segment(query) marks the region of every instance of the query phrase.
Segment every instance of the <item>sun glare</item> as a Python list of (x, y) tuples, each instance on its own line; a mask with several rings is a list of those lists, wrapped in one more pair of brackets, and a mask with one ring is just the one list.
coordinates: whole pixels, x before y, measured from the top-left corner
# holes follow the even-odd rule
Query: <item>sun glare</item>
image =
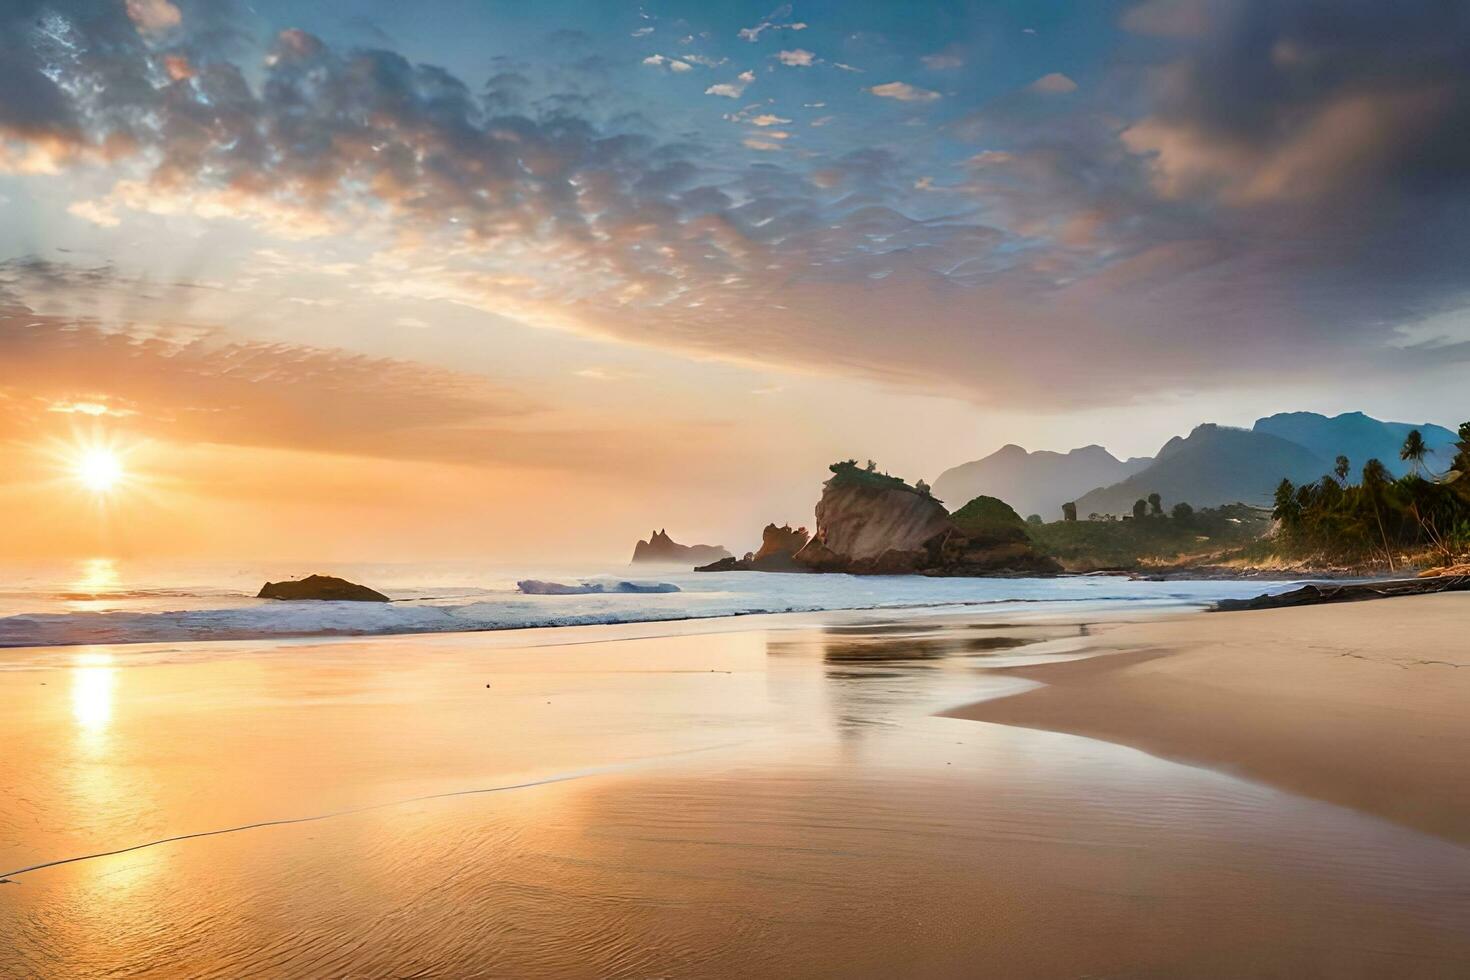
[(75, 472), (77, 479), (87, 488), (95, 493), (108, 493), (115, 489), (124, 475), (121, 462), (116, 454), (112, 450), (98, 447), (84, 450), (76, 462)]

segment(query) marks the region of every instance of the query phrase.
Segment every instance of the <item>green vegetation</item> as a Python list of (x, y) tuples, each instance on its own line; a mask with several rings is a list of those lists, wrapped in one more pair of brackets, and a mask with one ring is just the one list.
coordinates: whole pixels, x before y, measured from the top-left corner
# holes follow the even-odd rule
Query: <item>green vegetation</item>
[(1211, 556), (1222, 560), (1231, 556), (1220, 554), (1248, 546), (1269, 528), (1269, 518), (1262, 510), (1241, 504), (1196, 510), (1186, 503), (1177, 503), (1167, 517), (1160, 500), (1157, 513), (1127, 520), (1100, 519), (1083, 521), (1065, 520), (1027, 528), (1036, 547), (1073, 570), (1131, 568), (1186, 559), (1192, 557)]
[(1463, 476), (1470, 463), (1470, 422), (1461, 425), (1453, 469), (1436, 480), (1428, 477), (1425, 465), (1426, 447), (1419, 430), (1410, 431), (1399, 456), (1413, 465), (1410, 473), (1395, 481), (1377, 458), (1366, 461), (1357, 484), (1348, 484), (1349, 462), (1340, 456), (1333, 473), (1315, 482), (1297, 486), (1284, 478), (1275, 491), (1273, 516), (1282, 525), (1274, 543), (1278, 553), (1289, 557), (1319, 556), (1335, 562), (1382, 563), (1394, 570), (1399, 556), (1423, 556), (1432, 561), (1450, 564), (1470, 551), (1470, 481)]
[(1458, 452), (1452, 463), (1452, 468), (1449, 474), (1446, 474), (1445, 482), (1453, 482), (1462, 478), (1470, 479), (1470, 422), (1460, 424), (1458, 431), (1458, 441), (1456, 445)]
[(878, 471), (874, 462), (870, 459), (864, 467), (860, 467), (856, 460), (850, 459), (829, 465), (829, 469), (834, 475), (828, 482), (829, 486), (837, 487), (846, 486), (864, 486), (882, 489), (901, 489), (928, 495), (928, 486), (921, 481), (919, 487), (911, 486), (901, 478)]
[(1009, 505), (995, 497), (980, 495), (951, 515), (953, 521), (962, 533), (971, 538), (1004, 537), (1015, 537), (1018, 531), (1023, 536), (1026, 531), (1026, 524)]

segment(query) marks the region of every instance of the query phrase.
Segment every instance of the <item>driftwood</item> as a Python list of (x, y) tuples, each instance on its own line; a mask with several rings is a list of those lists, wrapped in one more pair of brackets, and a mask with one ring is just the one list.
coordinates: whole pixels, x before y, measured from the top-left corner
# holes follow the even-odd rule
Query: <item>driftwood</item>
[(1285, 593), (1261, 595), (1250, 599), (1228, 599), (1217, 602), (1212, 611), (1235, 611), (1287, 607), (1470, 590), (1470, 574), (1363, 583), (1310, 585)]

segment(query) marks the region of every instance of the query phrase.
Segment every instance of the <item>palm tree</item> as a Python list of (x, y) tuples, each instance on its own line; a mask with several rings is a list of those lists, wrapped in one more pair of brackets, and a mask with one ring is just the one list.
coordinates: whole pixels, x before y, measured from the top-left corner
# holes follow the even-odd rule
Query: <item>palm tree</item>
[[(1391, 480), (1391, 476), (1384, 465), (1374, 457), (1366, 463), (1362, 472), (1362, 485), (1372, 505), (1390, 570), (1394, 570), (1393, 556), (1389, 546), (1383, 524), (1381, 511), (1384, 492)], [(1411, 435), (1418, 435), (1416, 431)]]
[(1416, 475), (1422, 475), (1424, 464), (1424, 459), (1429, 450), (1419, 430), (1415, 429), (1409, 432), (1400, 451), (1401, 460), (1410, 462), (1412, 470)]
[(1334, 473), (1339, 483), (1344, 485), (1350, 469), (1350, 459), (1345, 455), (1338, 455), (1335, 462)]

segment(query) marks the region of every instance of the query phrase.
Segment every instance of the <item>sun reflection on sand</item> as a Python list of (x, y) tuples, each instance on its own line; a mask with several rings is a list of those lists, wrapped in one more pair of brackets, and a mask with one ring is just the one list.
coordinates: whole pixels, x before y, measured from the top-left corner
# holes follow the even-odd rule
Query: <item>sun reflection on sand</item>
[(98, 652), (77, 653), (71, 673), (72, 714), (82, 734), (98, 736), (106, 732), (112, 717), (115, 688), (115, 670), (111, 654)]

